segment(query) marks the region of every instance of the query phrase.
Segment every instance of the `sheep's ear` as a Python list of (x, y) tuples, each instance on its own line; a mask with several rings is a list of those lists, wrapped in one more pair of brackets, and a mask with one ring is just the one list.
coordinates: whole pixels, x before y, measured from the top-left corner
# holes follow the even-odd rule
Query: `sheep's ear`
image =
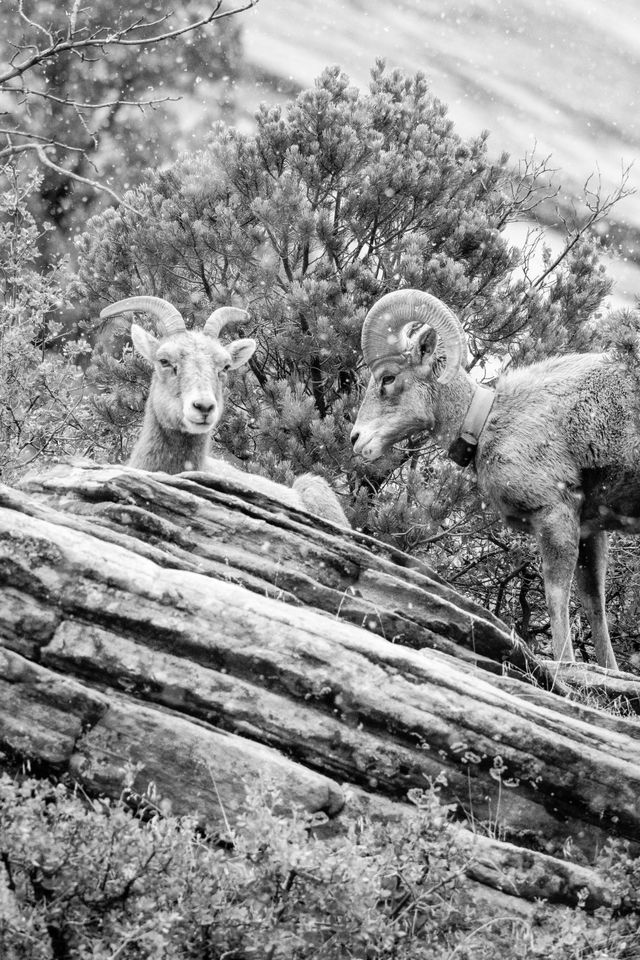
[(251, 338), (239, 339), (224, 346), (231, 358), (231, 368), (235, 369), (247, 363), (257, 348), (257, 342)]
[(438, 334), (432, 327), (427, 327), (422, 331), (420, 331), (416, 339), (415, 349), (418, 362), (422, 364), (432, 363), (434, 358), (434, 353), (436, 349), (438, 340)]
[(131, 327), (131, 336), (134, 347), (141, 355), (151, 363), (154, 361), (158, 346), (158, 340), (138, 324), (132, 322)]

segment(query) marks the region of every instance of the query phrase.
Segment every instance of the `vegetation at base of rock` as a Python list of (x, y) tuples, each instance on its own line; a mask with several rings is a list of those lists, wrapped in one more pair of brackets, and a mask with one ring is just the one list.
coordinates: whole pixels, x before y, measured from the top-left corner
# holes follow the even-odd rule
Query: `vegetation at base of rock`
[(90, 799), (62, 785), (30, 779), (14, 779), (0, 776), (0, 950), (5, 960), (94, 957), (174, 960), (219, 957), (268, 959), (378, 958), (479, 960), (483, 958), (570, 960), (638, 957), (640, 950), (640, 928), (637, 911), (637, 866), (613, 845), (601, 858), (626, 907), (623, 916), (601, 908), (594, 914), (540, 904), (530, 921), (514, 915), (490, 922), (463, 884), (463, 856), (456, 844), (456, 836), (433, 790), (416, 796), (416, 819), (405, 824), (353, 822), (344, 836), (323, 839), (315, 835), (318, 824), (299, 811), (284, 811), (282, 798), (266, 785), (248, 794), (245, 813), (225, 837), (202, 836), (191, 819), (160, 815), (152, 787), (137, 813), (123, 800)]

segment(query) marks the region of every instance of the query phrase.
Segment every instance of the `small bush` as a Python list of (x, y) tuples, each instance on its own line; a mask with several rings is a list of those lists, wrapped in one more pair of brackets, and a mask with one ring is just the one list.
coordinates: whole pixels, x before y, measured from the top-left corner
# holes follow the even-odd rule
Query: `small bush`
[(28, 209), (29, 199), (38, 191), (41, 181), (36, 177), (22, 174), (10, 164), (0, 164), (0, 181), (9, 188), (0, 192), (0, 477), (5, 484), (14, 482), (29, 464), (51, 457), (73, 455), (81, 452), (86, 444), (83, 373), (77, 361), (90, 349), (85, 341), (67, 342), (61, 348), (63, 329), (56, 317), (61, 306), (64, 263), (45, 271), (42, 266), (39, 245), (42, 235)]
[[(455, 833), (433, 794), (423, 794), (412, 824), (353, 822), (344, 836), (319, 839), (307, 815), (295, 810), (287, 817), (275, 813), (283, 799), (265, 788), (248, 793), (245, 813), (224, 843), (202, 835), (188, 818), (155, 817), (144, 823), (123, 801), (91, 800), (65, 787), (32, 780), (17, 781), (0, 776), (0, 956), (5, 960), (64, 958), (183, 960), (307, 958), (317, 960), (340, 958), (423, 960), (489, 958), (593, 958), (638, 956), (635, 918), (592, 917), (579, 910), (541, 908), (538, 928), (516, 916), (487, 919), (464, 885), (464, 861), (455, 843)], [(624, 885), (625, 872), (618, 865), (618, 885)], [(606, 854), (613, 869), (616, 856)]]

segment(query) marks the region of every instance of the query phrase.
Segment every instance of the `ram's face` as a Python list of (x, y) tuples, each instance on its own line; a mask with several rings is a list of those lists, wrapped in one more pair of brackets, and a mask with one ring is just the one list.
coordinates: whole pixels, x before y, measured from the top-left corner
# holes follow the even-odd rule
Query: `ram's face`
[(158, 421), (165, 429), (194, 434), (210, 432), (218, 425), (223, 411), (223, 391), (229, 371), (246, 363), (255, 349), (255, 340), (240, 340), (224, 345), (217, 339), (199, 331), (176, 333), (159, 341), (142, 331), (132, 328), (134, 344), (153, 366), (153, 374), (149, 397), (149, 402)]
[(455, 315), (437, 298), (429, 293), (413, 289), (402, 289), (385, 294), (371, 307), (364, 320), (361, 335), (363, 357), (371, 372), (371, 378), (351, 436), (354, 452), (365, 460), (372, 461), (384, 455), (392, 445), (417, 432), (433, 431), (436, 423), (435, 404), (439, 394), (439, 385), (449, 384), (457, 375), (464, 358), (466, 349), (463, 329)]
[(433, 400), (435, 381), (430, 364), (389, 367), (372, 374), (351, 435), (354, 452), (366, 461), (373, 461), (384, 455), (395, 444), (418, 432), (431, 431), (434, 425)]

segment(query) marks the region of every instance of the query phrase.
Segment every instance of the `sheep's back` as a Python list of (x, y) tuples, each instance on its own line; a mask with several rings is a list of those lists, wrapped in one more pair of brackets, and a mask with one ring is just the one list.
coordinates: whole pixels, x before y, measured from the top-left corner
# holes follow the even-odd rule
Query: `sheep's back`
[(581, 497), (584, 470), (604, 470), (633, 475), (637, 454), (640, 414), (640, 391), (633, 378), (603, 354), (576, 354), (543, 361), (505, 374), (498, 381), (493, 409), (482, 436), (477, 459), (478, 478), (482, 490), (505, 515), (523, 515), (542, 508), (559, 495), (569, 498)]

